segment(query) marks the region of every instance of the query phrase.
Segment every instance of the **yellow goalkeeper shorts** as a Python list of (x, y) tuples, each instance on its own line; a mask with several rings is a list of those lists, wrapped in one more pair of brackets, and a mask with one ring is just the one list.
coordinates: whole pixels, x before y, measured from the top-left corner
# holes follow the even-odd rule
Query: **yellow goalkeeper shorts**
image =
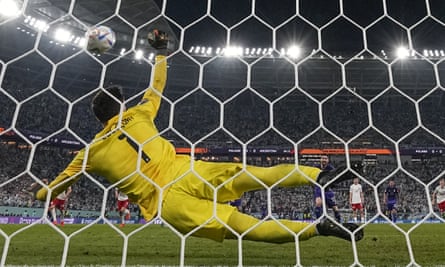
[[(231, 188), (233, 179), (229, 180), (242, 170), (242, 165), (233, 163), (219, 163), (196, 161), (194, 165), (194, 172), (190, 172), (173, 184), (164, 197), (161, 212), (160, 210), (161, 217), (183, 234), (186, 234), (195, 229), (201, 227), (197, 231), (193, 233), (193, 236), (204, 237), (219, 241), (224, 239), (227, 230), (223, 224), (227, 224), (232, 213), (238, 210), (230, 205), (226, 202), (239, 198), (243, 192), (237, 192)], [(217, 199), (214, 201), (215, 190), (217, 190)], [(202, 179), (198, 178), (197, 173)]]

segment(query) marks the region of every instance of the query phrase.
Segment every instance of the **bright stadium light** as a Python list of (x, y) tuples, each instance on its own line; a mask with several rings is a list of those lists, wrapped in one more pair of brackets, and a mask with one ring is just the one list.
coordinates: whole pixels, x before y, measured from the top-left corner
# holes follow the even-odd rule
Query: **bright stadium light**
[(294, 45), (294, 46), (289, 47), (287, 51), (287, 55), (291, 58), (295, 59), (299, 57), (301, 53), (301, 50), (299, 46)]
[(2, 15), (6, 17), (14, 17), (19, 15), (20, 14), (20, 10), (17, 4), (14, 0), (0, 0), (0, 15)]
[(142, 59), (143, 55), (143, 51), (141, 50), (137, 50), (135, 53), (135, 59), (140, 60), (138, 59)]
[(199, 53), (200, 49), (200, 46), (196, 46), (194, 50), (195, 54)]
[(212, 47), (208, 47), (206, 51), (207, 56), (208, 55), (211, 55), (213, 50), (213, 48)]
[(122, 48), (120, 52), (120, 56), (123, 56), (125, 54), (126, 50), (125, 48)]
[(61, 42), (65, 42), (69, 41), (70, 37), (71, 37), (71, 33), (67, 30), (60, 28), (58, 28), (55, 32), (54, 39)]
[(219, 47), (217, 47), (216, 52), (216, 53), (218, 56), (221, 52), (221, 48)]
[(409, 55), (409, 50), (404, 47), (399, 47), (398, 49), (397, 47), (396, 53), (397, 57), (401, 59), (407, 58)]
[(31, 26), (35, 26), (34, 25), (37, 20), (33, 17), (32, 17), (29, 22), (30, 27)]
[(243, 51), (243, 48), (241, 47), (229, 46), (227, 47), (226, 47), (224, 55), (228, 57), (239, 56), (241, 56)]
[(87, 42), (87, 41), (85, 37), (81, 37), (83, 38), (80, 38), (79, 43), (78, 42), (79, 47), (85, 47)]
[(191, 46), (189, 50), (189, 53), (192, 53), (194, 49), (194, 46)]
[(37, 20), (34, 26), (37, 30), (41, 31), (45, 31), (45, 28), (46, 30), (48, 26), (46, 22), (41, 20)]
[(440, 50), (440, 56), (443, 57), (445, 56), (445, 54), (444, 50)]

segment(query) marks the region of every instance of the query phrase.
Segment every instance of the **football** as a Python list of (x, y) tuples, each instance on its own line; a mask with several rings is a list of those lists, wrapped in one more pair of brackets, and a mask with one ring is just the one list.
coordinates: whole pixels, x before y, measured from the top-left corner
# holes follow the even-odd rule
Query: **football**
[(103, 53), (107, 51), (111, 48), (112, 48), (116, 40), (116, 37), (114, 31), (110, 28), (106, 26), (97, 26), (88, 30), (86, 34), (87, 42), (87, 50), (94, 53)]

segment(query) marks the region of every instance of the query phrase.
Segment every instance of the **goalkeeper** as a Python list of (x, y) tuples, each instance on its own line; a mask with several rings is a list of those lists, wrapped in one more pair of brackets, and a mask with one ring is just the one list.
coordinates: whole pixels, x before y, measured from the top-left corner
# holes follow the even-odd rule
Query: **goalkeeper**
[[(265, 188), (254, 177), (267, 186), (276, 185), (289, 187), (313, 184), (311, 180), (323, 185), (336, 176), (339, 181), (355, 177), (350, 171), (338, 176), (343, 169), (339, 168), (332, 172), (321, 172), (318, 168), (286, 164), (269, 167), (246, 166), (244, 170), (243, 164), (195, 161), (188, 155), (177, 155), (173, 146), (169, 141), (161, 137), (154, 123), (161, 101), (161, 95), (165, 87), (167, 75), (167, 58), (168, 34), (154, 29), (149, 35), (149, 42), (157, 51), (151, 85), (146, 91), (138, 105), (127, 110), (123, 105), (124, 99), (119, 87), (114, 86), (98, 92), (92, 100), (92, 108), (95, 115), (103, 125), (103, 130), (98, 133), (90, 145), (80, 151), (68, 166), (49, 185), (53, 198), (79, 179), (84, 172), (103, 176), (128, 196), (130, 201), (138, 204), (145, 220), (149, 221), (158, 216), (184, 234), (194, 231), (193, 236), (209, 238), (218, 241), (237, 238), (237, 234), (245, 234), (244, 239), (249, 240), (276, 243), (295, 242), (295, 234), (307, 229), (299, 235), (300, 240), (305, 240), (318, 235), (333, 236), (349, 240), (353, 237), (357, 241), (363, 238), (363, 231), (357, 225), (346, 223), (341, 225), (327, 219), (312, 225), (296, 221), (278, 220), (287, 230), (273, 220), (265, 221), (258, 225), (259, 220), (249, 215), (241, 213), (227, 202), (240, 198), (243, 192)], [(47, 188), (38, 188), (38, 185), (27, 189), (32, 192), (37, 199), (44, 201), (48, 193)], [(216, 195), (212, 186), (217, 189)], [(353, 236), (349, 232), (355, 231)]]

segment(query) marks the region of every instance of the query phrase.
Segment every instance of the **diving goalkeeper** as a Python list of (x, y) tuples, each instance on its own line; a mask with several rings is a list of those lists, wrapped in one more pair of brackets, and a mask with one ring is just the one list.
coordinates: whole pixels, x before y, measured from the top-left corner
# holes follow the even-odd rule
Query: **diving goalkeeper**
[[(188, 155), (177, 155), (173, 146), (169, 141), (161, 137), (154, 123), (161, 101), (167, 78), (167, 54), (168, 34), (154, 29), (149, 35), (149, 42), (158, 52), (156, 58), (151, 82), (138, 105), (128, 109), (124, 108), (124, 99), (120, 88), (115, 86), (107, 88), (97, 93), (92, 101), (92, 109), (96, 117), (103, 125), (103, 130), (99, 132), (88, 146), (80, 151), (64, 171), (57, 176), (49, 185), (53, 198), (79, 179), (83, 173), (97, 174), (104, 177), (126, 194), (131, 202), (138, 204), (145, 220), (149, 221), (158, 216), (183, 234), (193, 232), (193, 236), (209, 238), (218, 241), (237, 238), (237, 234), (245, 234), (244, 239), (249, 240), (276, 243), (295, 242), (295, 235), (307, 227), (299, 236), (300, 240), (306, 240), (317, 235), (334, 236), (348, 240), (353, 237), (357, 241), (363, 238), (363, 231), (354, 224), (346, 223), (342, 225), (327, 219), (311, 225), (297, 221), (279, 220), (288, 230), (273, 220), (265, 221), (258, 225), (259, 220), (252, 216), (240, 212), (227, 202), (240, 198), (245, 191), (265, 189), (254, 177), (267, 186), (275, 185), (289, 187), (314, 184), (309, 180), (316, 181), (322, 186), (338, 175), (338, 182), (355, 177), (350, 171), (340, 168), (330, 172), (323, 172), (314, 167), (286, 164), (269, 167), (245, 166), (235, 163), (218, 163), (195, 160)], [(47, 188), (30, 188), (37, 199), (44, 201), (48, 193)]]

